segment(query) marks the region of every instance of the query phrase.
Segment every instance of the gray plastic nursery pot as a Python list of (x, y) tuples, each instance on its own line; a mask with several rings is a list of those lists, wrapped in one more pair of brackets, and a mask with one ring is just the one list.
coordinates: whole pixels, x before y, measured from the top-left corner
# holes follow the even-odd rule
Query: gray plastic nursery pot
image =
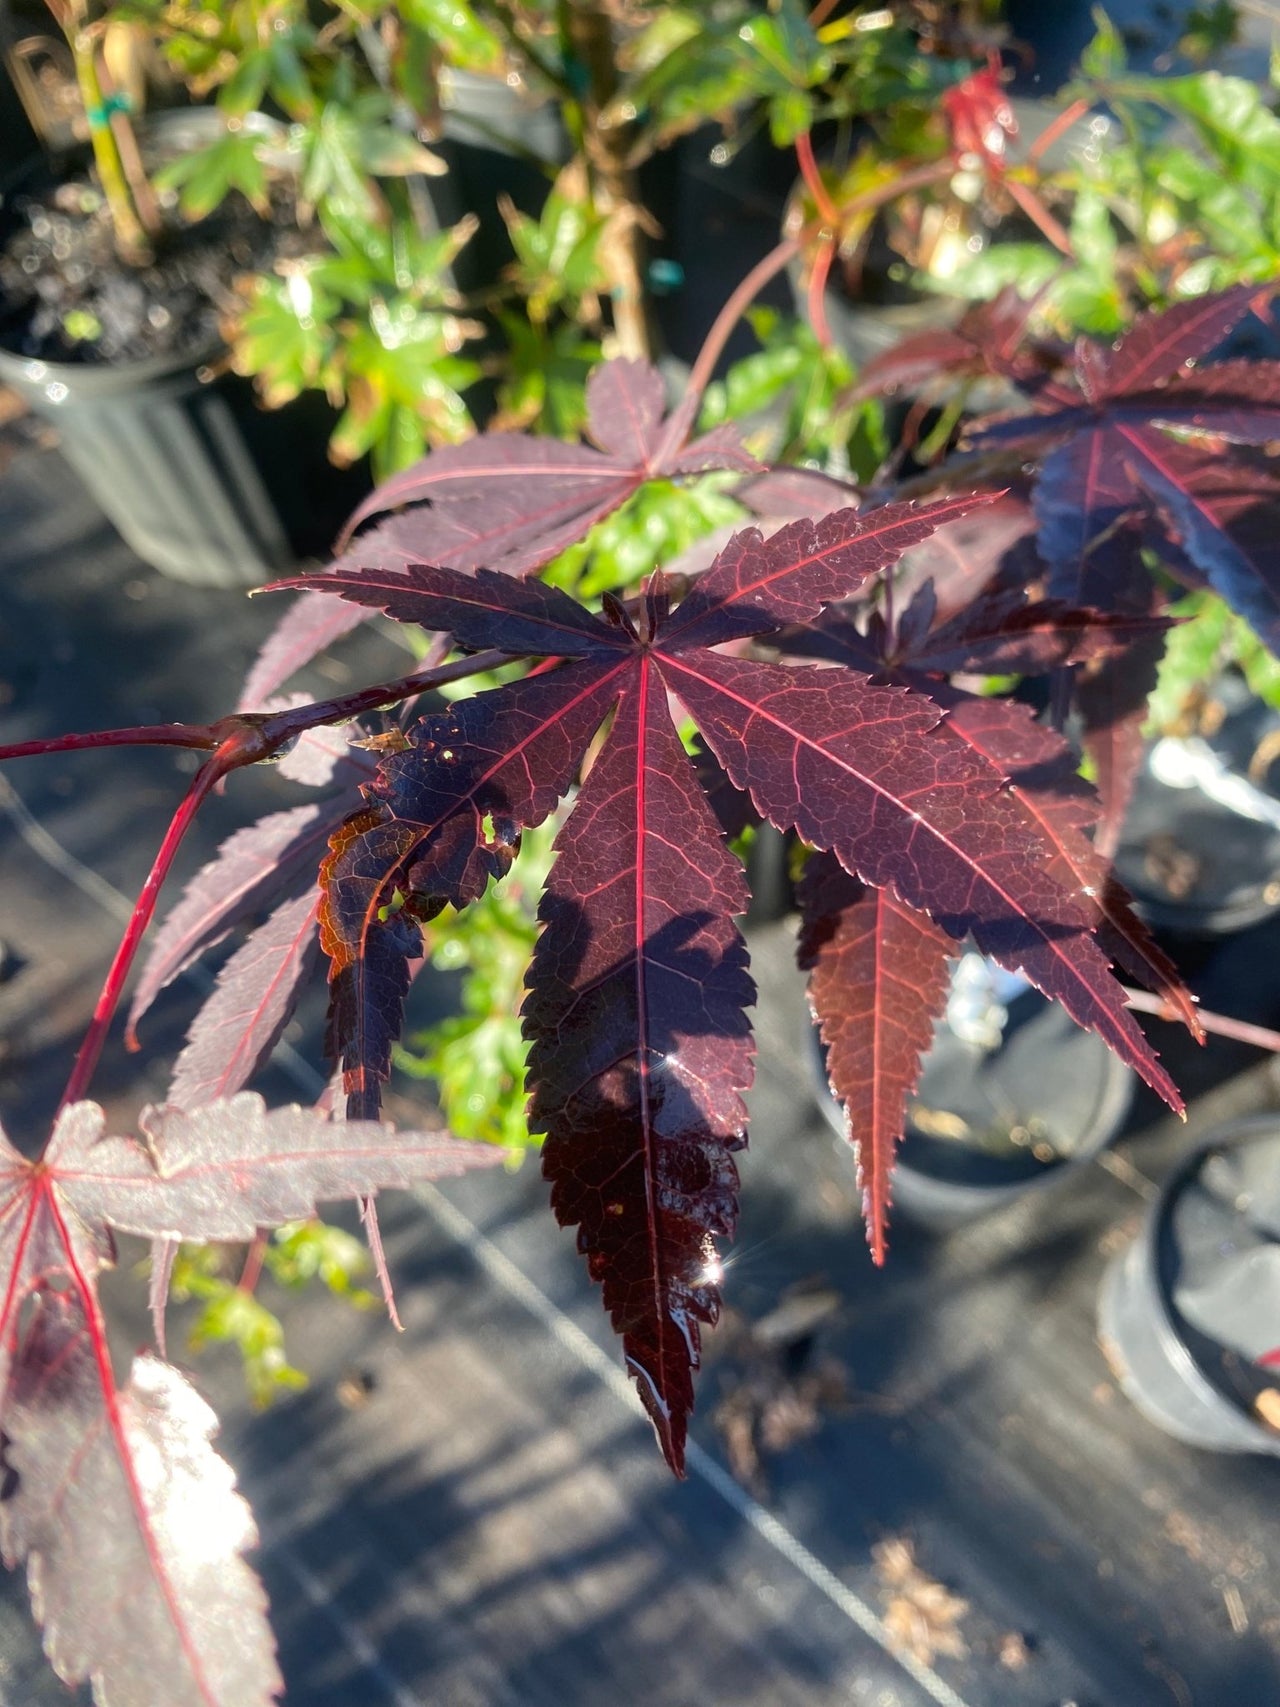
[(31, 408), (56, 426), (62, 451), (124, 539), (145, 562), (177, 580), (208, 586), (254, 586), (287, 568), (293, 559), (283, 528), (228, 401), (207, 364), (222, 352), (210, 349), (204, 362), (185, 357), (102, 367), (44, 362), (0, 350), (0, 380), (22, 395)]
[[(956, 963), (946, 1010), (935, 1027), (933, 1043), (922, 1064), (919, 1086), (908, 1104), (906, 1130), (896, 1158), (892, 1197), (894, 1213), (940, 1234), (1015, 1203), (1029, 1194), (1058, 1186), (1088, 1165), (1122, 1128), (1134, 1094), (1134, 1074), (1100, 1039), (1078, 1027), (1060, 1006), (976, 953), (965, 953)], [(819, 1104), (831, 1128), (846, 1142), (845, 1117), (826, 1080), (825, 1053), (815, 1026), (812, 1059)]]
[(1269, 1356), (1280, 1343), (1280, 1115), (1270, 1114), (1226, 1125), (1195, 1151), (1167, 1181), (1133, 1244), (1108, 1265), (1099, 1294), (1098, 1329), (1102, 1347), (1126, 1395), (1151, 1422), (1178, 1440), (1206, 1450), (1280, 1455), (1280, 1371)]

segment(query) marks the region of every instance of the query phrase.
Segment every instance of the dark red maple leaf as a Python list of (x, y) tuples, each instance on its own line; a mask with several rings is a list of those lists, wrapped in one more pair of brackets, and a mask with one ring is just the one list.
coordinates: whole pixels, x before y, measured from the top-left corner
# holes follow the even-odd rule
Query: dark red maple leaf
[[(467, 570), (483, 566), (510, 574), (522, 574), (545, 563), (627, 499), (646, 479), (696, 474), (712, 469), (758, 470), (760, 464), (743, 450), (734, 430), (722, 428), (689, 445), (668, 450), (664, 443), (665, 387), (657, 370), (645, 362), (616, 359), (594, 370), (587, 383), (587, 431), (597, 448), (514, 433), (489, 433), (460, 445), (443, 447), (382, 485), (352, 516), (347, 537), (365, 521), (403, 505), (415, 505), (396, 534), (396, 550), (409, 546), (420, 562)], [(384, 542), (360, 537), (350, 544), (342, 566), (387, 568)]]
[[(331, 572), (374, 571), (393, 575), (416, 563), (471, 571), (482, 566), (507, 574), (526, 574), (544, 565), (619, 507), (649, 479), (689, 477), (717, 469), (753, 474), (762, 466), (743, 448), (736, 428), (722, 425), (689, 444), (666, 443), (672, 423), (664, 419), (665, 389), (661, 375), (648, 363), (617, 358), (594, 369), (587, 383), (587, 430), (596, 447), (508, 432), (486, 433), (462, 444), (441, 447), (379, 487), (352, 516)], [(241, 696), (241, 709), (257, 710), (293, 674), (373, 614), (373, 610), (305, 595), (283, 616), (254, 664)], [(376, 526), (357, 532), (373, 517), (381, 517)]]
[(1247, 314), (1270, 296), (1271, 288), (1247, 284), (1143, 316), (1110, 349), (1081, 339), (1073, 356), (1074, 391), (1058, 384), (1041, 393), (1032, 415), (988, 423), (974, 437), (974, 443), (1047, 446), (1035, 489), (1039, 551), (1050, 566), (1049, 592), (1075, 603), (1116, 608), (1129, 599), (1142, 576), (1140, 523), (1168, 546), (1164, 554), (1176, 572), (1187, 566), (1217, 591), (1274, 648), (1280, 644), (1280, 540), (1263, 519), (1273, 512), (1277, 481), (1265, 460), (1234, 448), (1280, 439), (1280, 362), (1234, 362), (1197, 366)]
[(841, 401), (851, 403), (897, 390), (928, 392), (959, 380), (992, 375), (1017, 381), (1029, 392), (1039, 388), (1068, 353), (1057, 340), (1030, 334), (1029, 326), (1038, 304), (1037, 297), (1023, 298), (1013, 286), (1005, 286), (992, 300), (969, 307), (953, 327), (944, 326), (903, 338), (865, 365)]
[(103, 1111), (91, 1102), (66, 1106), (39, 1161), (25, 1161), (0, 1131), (0, 1388), (4, 1393), (5, 1464), (12, 1480), (0, 1505), (0, 1544), (9, 1567), (25, 1562), (50, 1661), (68, 1685), (91, 1680), (98, 1702), (153, 1702), (158, 1686), (171, 1707), (269, 1707), (282, 1692), (261, 1586), (241, 1555), (257, 1541), (252, 1519), (228, 1467), (211, 1449), (214, 1415), (179, 1373), (156, 1356), (142, 1353), (124, 1387), (116, 1385), (97, 1288), (97, 1273), (114, 1259), (113, 1229), (154, 1239), (249, 1240), (258, 1229), (313, 1214), (318, 1202), (368, 1193), (498, 1161), (494, 1151), (426, 1134), (397, 1134), (382, 1125), (337, 1122), (297, 1108), (267, 1113), (260, 1098), (246, 1095), (186, 1114), (172, 1108), (145, 1110), (139, 1120), (144, 1140), (107, 1136)]
[(560, 837), (526, 1001), (532, 1125), (546, 1133), (545, 1161), (559, 1218), (575, 1225), (671, 1464), (680, 1469), (701, 1323), (715, 1319), (718, 1235), (733, 1227), (734, 1151), (743, 1141), (741, 1093), (749, 1077), (746, 963), (732, 922), (746, 895), (672, 723), (671, 698), (689, 709), (727, 777), (773, 823), (835, 853), (847, 870), (929, 914), (950, 940), (972, 933), (985, 950), (1028, 976), (1106, 1038), (1176, 1105), (1178, 1096), (1135, 1025), (1091, 931), (1098, 915), (1090, 902), (1051, 873), (1052, 851), (988, 760), (938, 732), (942, 711), (914, 689), (877, 685), (855, 670), (783, 667), (716, 649), (817, 618), (914, 544), (982, 499), (955, 498), (922, 509), (906, 504), (736, 535), (673, 611), (658, 576), (633, 614), (614, 602), (599, 619), (551, 586), (435, 567), (345, 573), (299, 581), (454, 636), (458, 644), (559, 661), (551, 667), (420, 720), (364, 791), (368, 805), (335, 834), (323, 871), (322, 940), (331, 960), (331, 1020), (353, 1114), (374, 1107), (398, 1018), (397, 968), (418, 951), (416, 920), (473, 898), (508, 865), (519, 830), (542, 820), (571, 787), (598, 729), (613, 719)]
[[(1076, 754), (1058, 734), (1036, 722), (1030, 710), (1015, 700), (971, 694), (932, 673), (942, 669), (1011, 670), (1035, 675), (1083, 652), (1104, 670), (1121, 670), (1141, 644), (1161, 645), (1168, 622), (1159, 618), (1117, 618), (996, 592), (980, 600), (959, 618), (932, 630), (922, 621), (912, 630), (905, 618), (892, 637), (876, 617), (864, 635), (843, 615), (831, 613), (807, 632), (808, 649), (815, 655), (851, 663), (928, 696), (946, 715), (938, 730), (938, 742), (958, 741), (987, 770), (991, 785), (1005, 787), (1012, 805), (1031, 821), (1045, 842), (1051, 874), (1092, 912), (1098, 942), (1110, 958), (1161, 994), (1197, 1036), (1201, 1035), (1194, 1007), (1176, 971), (1132, 910), (1130, 899), (1109, 871), (1110, 855), (1088, 838), (1105, 815), (1105, 799), (1078, 775)], [(1053, 633), (1055, 618), (1063, 621), (1064, 635)]]
[(934, 1019), (946, 1001), (950, 959), (957, 949), (951, 937), (925, 914), (902, 903), (891, 890), (867, 887), (848, 874), (830, 854), (817, 854), (809, 860), (798, 892), (803, 916), (797, 962), (809, 975), (809, 1000), (827, 1051), (826, 1063), (833, 1090), (845, 1108), (848, 1134), (856, 1149), (868, 1239), (875, 1262), (885, 1262), (894, 1153), (904, 1130), (907, 1101), (919, 1080), (922, 1058), (930, 1043)]
[(319, 890), (313, 888), (279, 906), (259, 928), (254, 930), (220, 970), (214, 989), (192, 1023), (185, 1044), (176, 1061), (167, 1099), (178, 1107), (189, 1110), (234, 1094), (251, 1080), (270, 1055), (293, 1013), (299, 988), (309, 974), (318, 952)]

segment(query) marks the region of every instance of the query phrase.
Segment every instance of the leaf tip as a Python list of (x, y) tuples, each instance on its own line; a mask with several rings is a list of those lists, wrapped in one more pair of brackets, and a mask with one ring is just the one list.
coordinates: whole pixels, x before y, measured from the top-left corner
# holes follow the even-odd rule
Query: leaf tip
[(668, 1402), (648, 1369), (633, 1353), (627, 1353), (626, 1364), (635, 1384), (644, 1409), (653, 1424), (664, 1459), (678, 1480), (686, 1479), (687, 1410)]

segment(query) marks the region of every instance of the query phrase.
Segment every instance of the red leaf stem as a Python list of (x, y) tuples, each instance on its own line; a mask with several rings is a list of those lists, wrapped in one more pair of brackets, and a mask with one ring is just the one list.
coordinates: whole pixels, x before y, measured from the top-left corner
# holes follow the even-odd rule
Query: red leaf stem
[[(820, 231), (810, 226), (779, 244), (749, 271), (728, 298), (711, 327), (689, 374), (683, 399), (669, 417), (663, 438), (654, 461), (660, 467), (688, 437), (706, 388), (736, 324), (766, 284), (786, 267)], [(895, 198), (949, 178), (954, 168), (949, 158), (924, 165), (907, 172), (889, 184), (878, 186), (850, 200), (841, 210), (842, 223)]]
[(1018, 206), (1036, 226), (1053, 247), (1070, 260), (1075, 260), (1075, 253), (1067, 232), (1046, 206), (1038, 194), (1029, 186), (1012, 177), (1006, 177), (1003, 181), (1003, 187)]
[(0, 746), (0, 761), (76, 750), (135, 745), (170, 746), (209, 751), (218, 745), (220, 737), (215, 726), (189, 725), (171, 723), (110, 730), (68, 734)]
[(247, 1252), (237, 1286), (238, 1290), (250, 1296), (255, 1292), (263, 1267), (269, 1234), (263, 1229), (258, 1229)]
[[(1233, 1039), (1275, 1053), (1280, 1053), (1280, 1031), (1197, 1008), (1196, 1015), (1203, 1032)], [(1148, 992), (1125, 987), (1124, 992), (1127, 1004), (1132, 1009), (1174, 1024), (1186, 1023), (1184, 1017), (1169, 1000)]]
[(396, 680), (375, 685), (324, 701), (289, 708), (275, 713), (245, 716), (227, 721), (254, 723), (271, 752), (298, 734), (323, 725), (345, 722), (366, 712), (382, 708), (437, 687), (497, 668), (510, 660), (510, 655), (498, 649), (490, 649), (428, 670), (420, 669)]
[(1077, 99), (1064, 108), (1035, 139), (1028, 148), (1028, 160), (1035, 165), (1054, 143), (1091, 110), (1088, 102), (1083, 99)]
[(744, 277), (726, 301), (709, 330), (689, 375), (682, 400), (669, 417), (655, 460), (661, 465), (687, 440), (707, 385), (737, 323), (762, 289), (802, 250), (802, 235), (784, 240), (759, 261)]
[(813, 151), (811, 133), (806, 130), (795, 138), (795, 150), (800, 170), (821, 217), (834, 228), (839, 228), (840, 214), (833, 201), (817, 166)]
[(836, 250), (835, 242), (834, 238), (823, 245), (814, 261), (809, 284), (808, 299), (810, 318), (816, 338), (823, 350), (830, 350), (834, 342), (826, 312), (825, 299), (826, 288)]
[(83, 1098), (98, 1061), (136, 953), (153, 916), (159, 895), (175, 856), (203, 801), (230, 768), (220, 760), (223, 747), (198, 771), (172, 819), (135, 906), (105, 980), (90, 1023), (59, 1104), (59, 1110)]
[(416, 694), (498, 667), (508, 661), (508, 654), (493, 649), (428, 669), (421, 668), (402, 677), (330, 699), (271, 713), (238, 713), (207, 726), (173, 723), (85, 733), (74, 733), (0, 746), (0, 760), (114, 746), (155, 745), (210, 751), (227, 746), (224, 773), (271, 756), (279, 747), (309, 729), (350, 720), (359, 714), (394, 704)]

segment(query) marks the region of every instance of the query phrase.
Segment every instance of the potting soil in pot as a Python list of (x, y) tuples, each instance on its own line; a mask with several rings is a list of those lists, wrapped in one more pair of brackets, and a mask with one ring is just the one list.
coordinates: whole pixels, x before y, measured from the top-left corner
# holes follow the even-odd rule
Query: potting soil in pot
[(995, 1187), (1019, 1184), (1094, 1148), (1115, 1130), (1128, 1104), (1129, 1075), (1101, 1040), (1077, 1026), (1058, 1004), (1049, 1002), (1025, 982), (973, 952), (957, 962), (946, 1011), (937, 1025), (917, 1090), (908, 1107), (908, 1127), (901, 1153), (901, 1164), (940, 1180)]
[(154, 260), (142, 267), (127, 266), (117, 256), (105, 201), (100, 191), (83, 179), (10, 196), (4, 208), (4, 245), (0, 250), (0, 345), (16, 354), (52, 362), (114, 364), (168, 356), (198, 356), (219, 342), (219, 322), (235, 304), (233, 284), (239, 274), (268, 269), (287, 249), (301, 246), (282, 210), (280, 224), (265, 222), (242, 197), (234, 193), (209, 217), (192, 228), (177, 223), (158, 243)]
[(1189, 1346), (1205, 1373), (1232, 1398), (1273, 1427), (1280, 1425), (1280, 1369), (1266, 1359), (1280, 1347), (1280, 1124), (1275, 1132), (1209, 1155), (1172, 1204), (1161, 1235), (1159, 1269)]

